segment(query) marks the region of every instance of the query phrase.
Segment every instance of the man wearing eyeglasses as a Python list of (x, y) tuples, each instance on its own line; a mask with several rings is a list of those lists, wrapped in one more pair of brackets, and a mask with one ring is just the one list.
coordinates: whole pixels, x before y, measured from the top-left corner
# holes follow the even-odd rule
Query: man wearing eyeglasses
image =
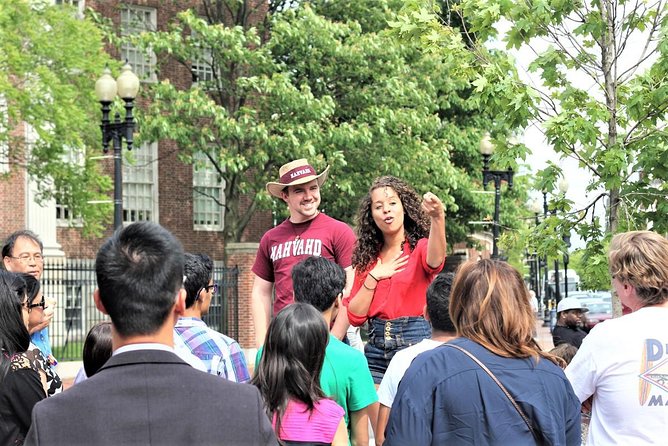
[[(42, 275), (44, 266), (43, 245), (38, 236), (30, 230), (21, 230), (10, 234), (6, 240), (2, 248), (3, 265), (6, 271), (29, 274), (40, 280)], [(32, 343), (39, 348), (45, 358), (49, 361), (51, 365), (55, 365), (55, 360), (52, 355), (51, 345), (49, 340), (48, 327), (53, 317), (55, 304), (55, 299), (47, 299), (42, 322), (30, 329)]]
[(251, 381), (245, 357), (241, 348), (237, 341), (212, 329), (202, 320), (202, 316), (208, 314), (212, 300), (218, 290), (218, 286), (213, 281), (213, 262), (207, 255), (186, 253), (184, 267), (186, 298), (186, 308), (183, 316), (179, 317), (174, 329), (175, 333), (174, 340), (176, 350), (180, 348), (180, 344), (203, 362), (207, 369), (208, 373), (222, 377), (235, 382), (245, 383)]

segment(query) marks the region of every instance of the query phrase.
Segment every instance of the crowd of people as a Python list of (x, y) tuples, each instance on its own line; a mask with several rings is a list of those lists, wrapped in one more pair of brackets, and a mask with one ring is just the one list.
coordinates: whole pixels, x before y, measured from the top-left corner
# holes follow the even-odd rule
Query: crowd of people
[[(48, 327), (55, 303), (44, 294), (40, 282), (44, 261), (40, 239), (29, 230), (11, 234), (2, 249), (4, 270), (0, 274), (0, 444), (57, 445), (101, 444), (368, 445), (371, 437), (377, 445), (506, 444), (580, 445), (582, 441), (582, 412), (592, 413), (587, 441), (591, 444), (662, 444), (668, 394), (663, 377), (668, 366), (668, 330), (662, 322), (668, 314), (668, 239), (647, 230), (615, 235), (608, 256), (613, 288), (632, 314), (596, 326), (589, 334), (579, 332), (578, 321), (586, 310), (567, 298), (559, 302), (554, 351), (543, 351), (534, 338), (536, 321), (530, 294), (519, 272), (503, 261), (489, 259), (463, 262), (455, 273), (442, 272), (446, 255), (445, 214), (441, 200), (430, 192), (421, 197), (403, 180), (388, 175), (375, 180), (360, 204), (355, 235), (348, 226), (319, 212), (320, 191), (329, 170), (319, 173), (302, 158), (280, 168), (280, 180), (266, 184), (269, 193), (287, 203), (289, 218), (263, 236), (253, 269), (252, 308), (258, 352), (251, 364), (237, 341), (208, 327), (204, 321), (217, 287), (212, 278), (213, 263), (207, 255), (187, 253), (171, 233), (156, 223), (138, 222), (119, 229), (99, 248), (95, 263), (97, 287), (92, 298), (97, 309), (109, 319), (92, 327), (83, 345), (83, 365), (72, 387), (64, 391), (48, 341)], [(369, 341), (361, 343), (358, 326), (365, 326)]]

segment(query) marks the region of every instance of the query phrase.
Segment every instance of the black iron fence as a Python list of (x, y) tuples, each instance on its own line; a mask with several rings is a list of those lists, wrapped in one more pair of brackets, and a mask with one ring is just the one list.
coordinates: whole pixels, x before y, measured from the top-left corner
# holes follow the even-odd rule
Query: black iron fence
[[(60, 361), (77, 360), (81, 358), (82, 347), (87, 332), (95, 323), (108, 319), (95, 308), (92, 295), (96, 287), (94, 261), (89, 259), (58, 259), (50, 258), (45, 265), (42, 282), (45, 295), (57, 299), (58, 304), (49, 328), (49, 334), (54, 356)], [(212, 328), (237, 340), (239, 331), (238, 296), (238, 267), (228, 268), (216, 264), (214, 271), (214, 282), (219, 283), (219, 291), (212, 299), (209, 314), (204, 317), (205, 322)]]

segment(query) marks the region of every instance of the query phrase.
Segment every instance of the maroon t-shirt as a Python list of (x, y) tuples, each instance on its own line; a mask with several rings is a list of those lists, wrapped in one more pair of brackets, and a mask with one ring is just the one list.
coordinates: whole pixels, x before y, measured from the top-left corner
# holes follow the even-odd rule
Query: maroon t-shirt
[(259, 249), (252, 270), (258, 277), (270, 282), (274, 282), (276, 295), (273, 307), (274, 315), (287, 305), (293, 302), (293, 291), (291, 273), (293, 266), (309, 256), (322, 256), (346, 268), (352, 265), (352, 252), (356, 238), (352, 230), (347, 224), (320, 213), (313, 219), (306, 222), (296, 224), (292, 223), (287, 219), (276, 227), (266, 232), (261, 240)]

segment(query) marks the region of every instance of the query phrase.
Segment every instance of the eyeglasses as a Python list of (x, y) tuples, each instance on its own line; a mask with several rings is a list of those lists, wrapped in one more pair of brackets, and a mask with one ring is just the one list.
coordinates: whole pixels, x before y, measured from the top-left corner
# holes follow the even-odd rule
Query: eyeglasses
[(23, 307), (27, 309), (29, 311), (33, 309), (33, 308), (40, 307), (43, 309), (45, 308), (45, 298), (43, 295), (42, 298), (40, 302), (38, 303), (28, 304), (27, 300), (23, 302)]
[(219, 287), (217, 283), (214, 283), (214, 284), (203, 287), (203, 291), (204, 290), (207, 292), (211, 292), (211, 289), (215, 295), (218, 291)]
[(9, 256), (7, 256), (18, 261), (24, 264), (28, 264), (32, 259), (36, 263), (43, 263), (44, 261), (44, 256), (41, 254), (37, 254), (31, 255), (27, 254), (23, 254), (17, 257)]
[(45, 307), (45, 298), (43, 295), (42, 298), (40, 302), (35, 304), (32, 304), (28, 305), (29, 310), (30, 309), (38, 307), (41, 307), (43, 310)]

